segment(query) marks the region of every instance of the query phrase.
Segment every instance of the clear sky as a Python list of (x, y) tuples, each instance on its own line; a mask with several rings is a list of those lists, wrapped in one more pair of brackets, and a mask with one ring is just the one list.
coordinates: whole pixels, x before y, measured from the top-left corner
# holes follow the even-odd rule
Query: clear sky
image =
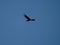
[[(60, 0), (0, 0), (0, 45), (60, 45)], [(27, 22), (24, 16), (24, 14), (27, 14), (29, 17), (34, 18), (37, 20), (33, 22)]]

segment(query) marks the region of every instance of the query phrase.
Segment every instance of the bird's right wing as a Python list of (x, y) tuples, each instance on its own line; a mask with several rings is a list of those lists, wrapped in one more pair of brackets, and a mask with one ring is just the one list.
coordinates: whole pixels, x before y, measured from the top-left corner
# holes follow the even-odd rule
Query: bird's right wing
[(30, 19), (26, 14), (24, 15), (26, 19), (30, 20)]

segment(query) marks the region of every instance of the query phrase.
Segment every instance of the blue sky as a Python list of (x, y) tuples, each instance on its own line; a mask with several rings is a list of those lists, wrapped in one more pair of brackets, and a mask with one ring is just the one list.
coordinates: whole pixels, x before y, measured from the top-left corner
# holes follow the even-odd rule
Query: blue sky
[[(60, 45), (60, 0), (0, 0), (0, 21), (1, 19), (0, 24), (0, 45)], [(24, 14), (27, 14), (29, 17), (34, 18), (37, 20), (33, 22), (27, 22), (24, 16)]]

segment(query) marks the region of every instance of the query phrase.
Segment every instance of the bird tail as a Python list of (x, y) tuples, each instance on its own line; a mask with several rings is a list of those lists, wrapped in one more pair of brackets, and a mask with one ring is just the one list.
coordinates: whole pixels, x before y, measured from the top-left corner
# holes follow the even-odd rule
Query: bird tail
[(35, 19), (31, 19), (31, 21), (35, 21)]

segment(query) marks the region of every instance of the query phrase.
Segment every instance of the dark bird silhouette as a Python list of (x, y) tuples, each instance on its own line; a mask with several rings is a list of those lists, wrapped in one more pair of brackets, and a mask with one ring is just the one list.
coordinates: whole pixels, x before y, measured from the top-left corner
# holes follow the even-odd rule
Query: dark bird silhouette
[(27, 20), (25, 21), (35, 21), (35, 19), (33, 19), (29, 18), (25, 13), (24, 16)]

